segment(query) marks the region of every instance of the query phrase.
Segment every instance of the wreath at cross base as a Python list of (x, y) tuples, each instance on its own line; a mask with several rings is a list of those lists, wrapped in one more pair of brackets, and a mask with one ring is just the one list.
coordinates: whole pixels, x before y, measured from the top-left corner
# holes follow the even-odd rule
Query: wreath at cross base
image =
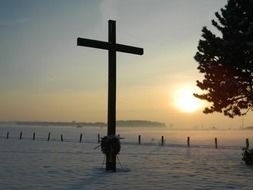
[(242, 160), (245, 161), (246, 166), (247, 165), (253, 165), (253, 149), (243, 148), (244, 153), (243, 151), (242, 156), (243, 156)]
[(101, 151), (105, 154), (107, 155), (110, 154), (116, 155), (119, 154), (121, 148), (120, 139), (118, 136), (104, 136), (101, 140)]

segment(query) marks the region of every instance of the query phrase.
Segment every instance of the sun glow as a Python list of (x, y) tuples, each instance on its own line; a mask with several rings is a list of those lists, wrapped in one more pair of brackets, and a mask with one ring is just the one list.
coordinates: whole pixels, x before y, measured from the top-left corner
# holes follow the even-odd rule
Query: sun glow
[(175, 107), (179, 109), (180, 111), (187, 112), (193, 112), (198, 110), (202, 108), (203, 106), (203, 102), (200, 101), (200, 100), (193, 96), (193, 93), (197, 92), (195, 91), (197, 90), (193, 87), (189, 86), (182, 86), (181, 88), (177, 88), (177, 89), (175, 92), (174, 99)]

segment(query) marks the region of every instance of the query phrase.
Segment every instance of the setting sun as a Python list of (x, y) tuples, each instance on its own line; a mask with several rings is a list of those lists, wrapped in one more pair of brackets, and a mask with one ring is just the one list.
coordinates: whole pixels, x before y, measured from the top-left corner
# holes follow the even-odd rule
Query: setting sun
[(194, 94), (192, 93), (196, 92), (193, 87), (187, 86), (183, 86), (183, 87), (177, 90), (176, 90), (174, 98), (175, 98), (175, 107), (179, 109), (180, 111), (187, 112), (193, 112), (199, 110), (203, 105), (203, 103), (192, 95)]

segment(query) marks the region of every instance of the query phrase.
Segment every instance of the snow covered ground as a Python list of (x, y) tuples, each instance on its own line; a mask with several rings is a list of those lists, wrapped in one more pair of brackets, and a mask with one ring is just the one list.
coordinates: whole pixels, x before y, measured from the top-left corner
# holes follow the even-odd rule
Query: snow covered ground
[[(118, 156), (121, 164), (117, 165), (118, 169), (116, 173), (111, 173), (105, 172), (103, 162), (104, 156), (99, 149), (93, 149), (98, 145), (97, 140), (97, 132), (104, 136), (106, 132), (104, 128), (43, 127), (0, 126), (0, 189), (6, 190), (11, 189), (24, 189), (28, 190), (35, 189), (64, 189), (68, 190), (77, 189), (144, 189), (142, 190), (172, 189), (253, 189), (253, 167), (246, 166), (241, 160), (241, 148), (244, 144), (245, 138), (253, 139), (253, 135), (251, 131), (168, 131), (165, 129), (143, 129), (123, 128), (118, 130), (123, 139), (121, 152)], [(162, 134), (166, 138), (165, 146), (160, 146), (159, 141)], [(191, 136), (191, 148), (186, 147), (186, 137)], [(214, 137), (218, 138), (219, 149), (214, 149)], [(137, 145), (137, 136), (142, 134), (142, 145)], [(80, 133), (84, 134), (82, 143), (78, 142)], [(51, 134), (51, 141), (47, 142), (47, 135), (50, 130)], [(32, 133), (36, 131), (36, 140), (32, 141)], [(23, 140), (18, 139), (21, 129), (23, 133)], [(64, 134), (64, 142), (60, 142), (60, 134)], [(10, 133), (10, 137), (7, 141), (6, 134), (8, 130)]]

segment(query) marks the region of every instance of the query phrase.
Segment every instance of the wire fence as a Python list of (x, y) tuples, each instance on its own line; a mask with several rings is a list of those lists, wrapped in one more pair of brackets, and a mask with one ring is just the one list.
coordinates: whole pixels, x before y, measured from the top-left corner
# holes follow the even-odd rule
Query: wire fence
[[(122, 137), (119, 136), (122, 145), (128, 145), (151, 146), (174, 147), (198, 148), (202, 148), (225, 149), (241, 149), (244, 147), (249, 147), (249, 140), (247, 137), (245, 140), (245, 144), (239, 145), (224, 145), (217, 143), (219, 142), (217, 137), (214, 137), (212, 143), (210, 140), (209, 144), (197, 144), (191, 143), (191, 137), (188, 136), (185, 140), (185, 144), (168, 142), (167, 141), (163, 135), (159, 140), (153, 138), (149, 141), (146, 140), (146, 141), (142, 139), (142, 135), (137, 135), (136, 137), (136, 141)], [(96, 149), (100, 146), (102, 135), (98, 133), (95, 137), (94, 133), (92, 138), (89, 134), (89, 136), (85, 136), (83, 135), (85, 134), (81, 133), (75, 138), (66, 136), (62, 133), (56, 134), (55, 133), (53, 137), (51, 132), (48, 132), (47, 135), (43, 134), (44, 136), (35, 132), (33, 132), (31, 136), (25, 135), (21, 130), (18, 135), (15, 133), (12, 135), (9, 131), (5, 134), (0, 134), (0, 139), (3, 140), (36, 141), (41, 142), (39, 141), (70, 143), (93, 143), (97, 144)]]

